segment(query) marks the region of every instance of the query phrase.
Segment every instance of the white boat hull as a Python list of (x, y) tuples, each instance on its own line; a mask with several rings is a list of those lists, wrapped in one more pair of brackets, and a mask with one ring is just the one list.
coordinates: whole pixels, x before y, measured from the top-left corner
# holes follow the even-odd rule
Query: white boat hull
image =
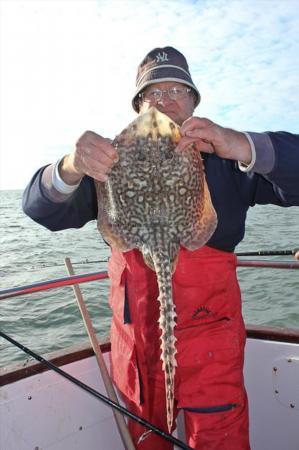
[[(111, 408), (62, 377), (52, 371), (47, 371), (3, 385), (0, 389), (0, 450), (120, 450), (124, 448), (115, 424)], [(299, 343), (283, 342), (249, 338), (246, 347), (245, 380), (249, 398), (250, 412), (250, 430), (252, 450), (299, 450)], [(99, 392), (106, 394), (94, 356), (86, 358), (60, 367)], [(183, 438), (182, 426), (178, 427), (178, 438)], [(105, 357), (108, 364), (108, 353)]]
[(263, 341), (255, 339), (248, 339), (246, 347), (245, 368), (245, 380), (249, 401), (250, 425), (250, 433), (252, 450), (299, 450), (299, 344), (295, 344), (283, 342)]

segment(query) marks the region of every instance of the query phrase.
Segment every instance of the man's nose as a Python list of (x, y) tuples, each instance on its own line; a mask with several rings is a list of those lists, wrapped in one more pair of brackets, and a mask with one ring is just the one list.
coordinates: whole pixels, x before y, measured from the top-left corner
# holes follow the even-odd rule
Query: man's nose
[(172, 101), (167, 91), (162, 91), (162, 93), (161, 97), (157, 103), (158, 104), (164, 105)]

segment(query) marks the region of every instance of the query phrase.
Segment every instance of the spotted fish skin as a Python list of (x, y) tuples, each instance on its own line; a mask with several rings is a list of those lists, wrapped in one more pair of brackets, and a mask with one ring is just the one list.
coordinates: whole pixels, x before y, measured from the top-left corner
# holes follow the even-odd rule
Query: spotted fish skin
[(199, 248), (206, 243), (213, 233), (217, 224), (217, 217), (211, 202), (209, 191), (205, 179), (203, 164), (200, 153), (191, 146), (181, 154), (174, 151), (180, 138), (179, 127), (168, 117), (153, 107), (141, 115), (116, 137), (113, 143), (119, 154), (119, 161), (113, 168), (106, 183), (96, 182), (98, 202), (98, 228), (104, 239), (112, 246), (123, 252), (138, 248), (142, 253), (145, 263), (156, 272), (159, 291), (160, 312), (159, 325), (161, 332), (161, 357), (163, 370), (165, 375), (166, 400), (168, 429), (171, 431), (173, 419), (174, 392), (174, 382), (176, 362), (175, 356), (176, 352), (174, 331), (176, 315), (172, 292), (172, 276), (176, 266), (180, 245), (190, 250)]

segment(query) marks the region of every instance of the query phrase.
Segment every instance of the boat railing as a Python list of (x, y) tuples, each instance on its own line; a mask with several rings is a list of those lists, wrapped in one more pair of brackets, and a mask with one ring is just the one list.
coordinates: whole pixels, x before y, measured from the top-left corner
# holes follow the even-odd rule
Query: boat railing
[[(86, 273), (48, 280), (27, 285), (0, 290), (0, 301), (19, 296), (35, 293), (66, 286), (71, 286), (78, 284), (99, 280), (107, 279), (108, 275), (107, 271), (97, 271), (99, 272)], [(241, 267), (281, 269), (299, 269), (299, 261), (293, 261), (252, 260), (237, 258), (237, 266)]]
[(66, 286), (71, 286), (77, 284), (89, 282), (97, 280), (107, 279), (109, 274), (105, 271), (98, 271), (100, 272), (87, 273), (48, 280), (27, 285), (0, 290), (0, 300), (4, 300), (10, 298), (35, 293)]
[[(86, 273), (59, 278), (38, 282), (32, 284), (0, 290), (0, 300), (4, 300), (16, 297), (40, 292), (66, 286), (107, 279), (108, 275), (107, 271), (97, 271), (99, 272)], [(295, 329), (265, 326), (259, 326), (250, 324), (246, 324), (247, 337), (254, 339), (293, 343), (299, 344), (299, 329)], [(237, 258), (237, 267), (284, 269), (299, 269), (299, 262), (287, 261), (258, 260), (258, 261)], [(70, 348), (70, 355), (65, 359), (65, 348), (62, 356), (55, 353), (53, 357), (56, 363), (59, 365), (92, 355), (93, 353), (89, 344), (84, 345), (83, 354), (81, 347), (76, 346), (76, 351)], [(17, 371), (13, 367), (13, 377), (17, 376), (17, 379), (24, 377), (24, 370), (26, 377), (30, 375), (31, 371), (28, 365), (33, 364), (33, 371), (37, 370), (36, 363), (29, 362), (24, 365), (20, 366)], [(0, 387), (3, 383), (4, 377), (7, 383), (7, 367), (4, 374), (0, 372)], [(105, 341), (106, 350), (110, 348), (110, 343)], [(40, 368), (41, 371), (46, 369)]]

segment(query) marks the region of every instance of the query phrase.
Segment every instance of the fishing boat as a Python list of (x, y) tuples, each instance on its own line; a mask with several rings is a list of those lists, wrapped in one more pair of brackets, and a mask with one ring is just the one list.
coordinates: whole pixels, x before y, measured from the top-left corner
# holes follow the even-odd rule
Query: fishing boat
[[(108, 450), (119, 450), (127, 448), (116, 424), (114, 411), (115, 407), (122, 408), (106, 397), (105, 386), (99, 369), (98, 362), (90, 343), (75, 346), (41, 357), (10, 338), (12, 343), (28, 353), (30, 357), (22, 365), (13, 365), (0, 370), (0, 450)], [(252, 450), (299, 450), (299, 330), (247, 326), (247, 341), (245, 353), (245, 382), (249, 398), (250, 418), (250, 433)], [(107, 278), (107, 272), (97, 272), (81, 275), (71, 275), (67, 277), (0, 291), (0, 300), (68, 285), (76, 286), (81, 283)], [(238, 258), (239, 267), (264, 267), (284, 269), (299, 269), (299, 262), (275, 261), (254, 261)], [(174, 435), (175, 448), (190, 448), (185, 443), (182, 419), (179, 415), (177, 429)], [(110, 343), (105, 339), (99, 346), (105, 362), (109, 370)], [(0, 331), (2, 337), (8, 337)]]

